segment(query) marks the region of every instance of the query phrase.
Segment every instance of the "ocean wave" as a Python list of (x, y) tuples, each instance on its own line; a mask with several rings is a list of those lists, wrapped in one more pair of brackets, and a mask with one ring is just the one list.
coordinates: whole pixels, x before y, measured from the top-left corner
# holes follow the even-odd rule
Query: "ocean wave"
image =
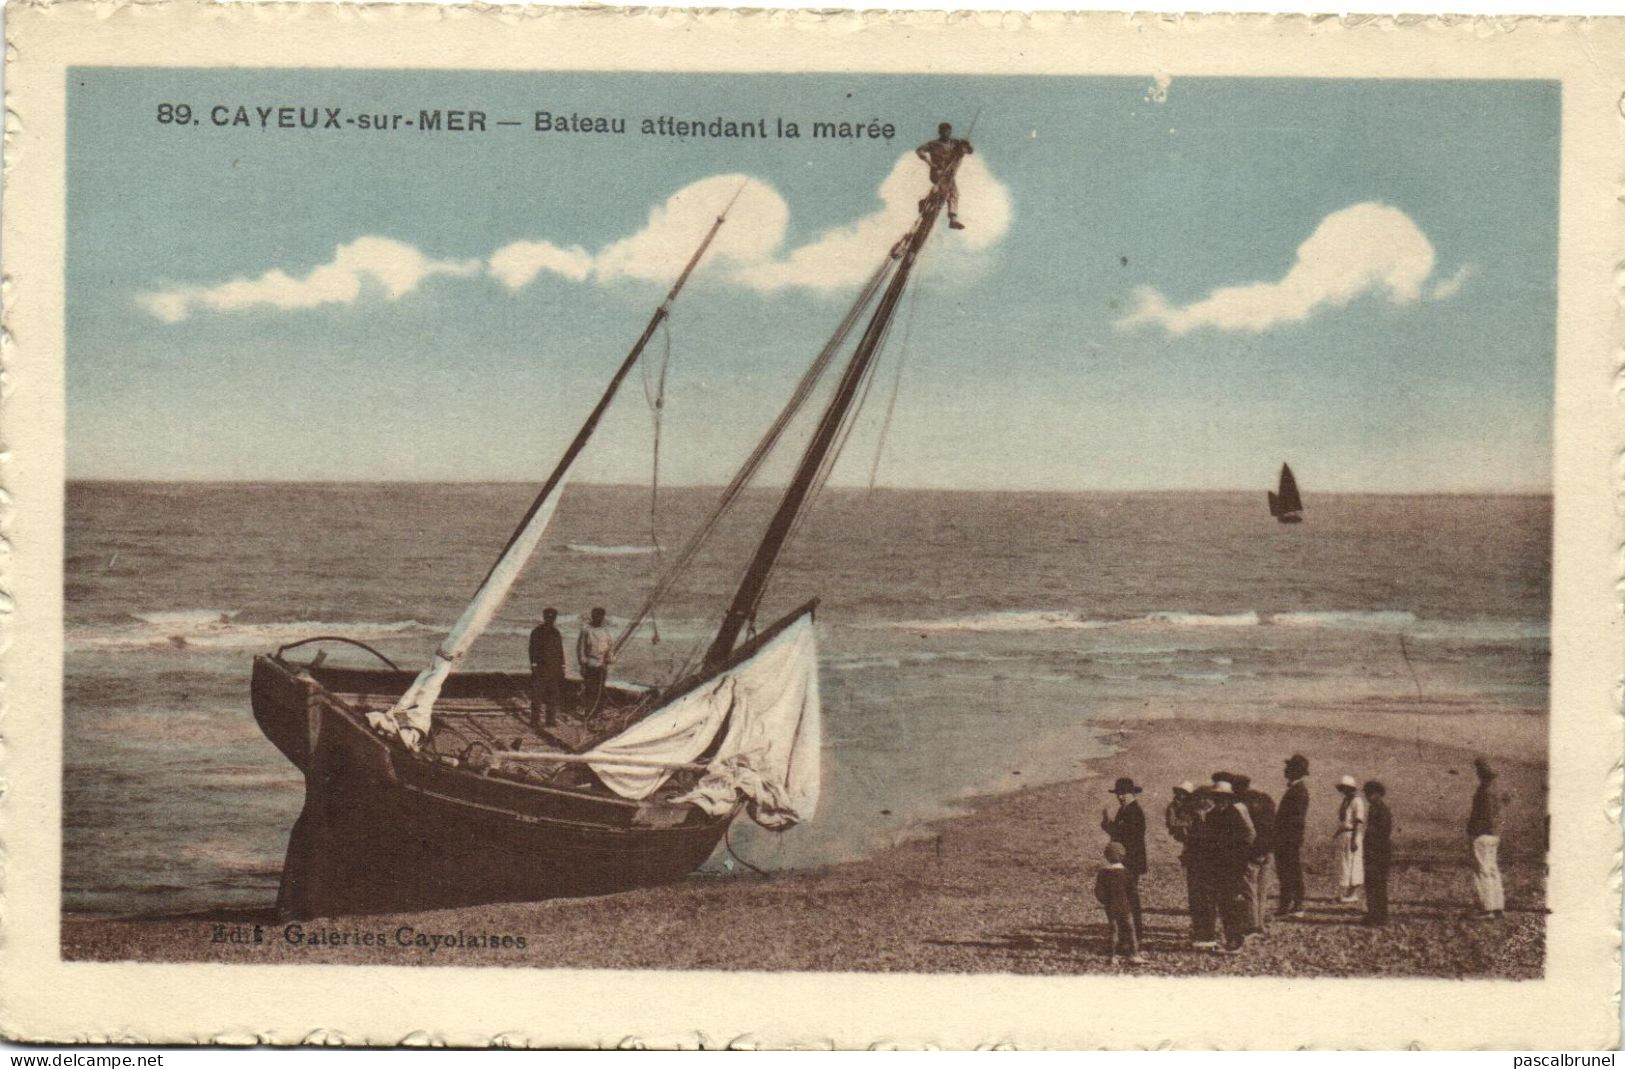
[(1207, 614), (1171, 611), (1151, 612), (1141, 619), (1118, 622), (1118, 626), (1152, 623), (1181, 627), (1245, 627), (1258, 626), (1261, 622), (1260, 614), (1253, 611), (1225, 614)]
[(1006, 610), (931, 619), (918, 619), (871, 624), (866, 626), (926, 633), (960, 632), (997, 633), (1114, 629), (1153, 631), (1162, 629), (1279, 627), (1390, 632), (1404, 632), (1420, 639), (1475, 641), (1516, 641), (1549, 637), (1549, 625), (1543, 621), (1447, 621), (1423, 620), (1410, 610), (1378, 609), (1283, 612), (1270, 613), (1253, 610), (1214, 614), (1170, 610), (1150, 612), (1142, 616), (1118, 619), (1098, 619), (1067, 610)]
[(1550, 624), (1544, 621), (1491, 620), (1487, 621), (1421, 621), (1409, 633), (1412, 637), (1424, 640), (1452, 641), (1476, 644), (1510, 642), (1550, 639)]
[(274, 875), (281, 872), (283, 858), (277, 854), (265, 852), (232, 840), (213, 839), (189, 844), (188, 853), (196, 860), (204, 861), (212, 867), (234, 875)]
[(228, 624), (241, 610), (199, 609), (129, 613), (133, 619), (159, 627), (186, 627)]
[(1061, 610), (1009, 610), (935, 619), (921, 619), (881, 624), (886, 628), (924, 632), (971, 632), (988, 633), (1081, 630), (1134, 627), (1219, 627), (1256, 626), (1262, 621), (1256, 612), (1215, 615), (1173, 611), (1153, 612), (1141, 617), (1114, 620), (1090, 618), (1081, 613)]
[(428, 634), (444, 630), (412, 619), (384, 622), (358, 622), (338, 623), (326, 621), (236, 622), (237, 611), (211, 610), (175, 610), (128, 614), (136, 623), (68, 628), (64, 636), (67, 649), (71, 652), (123, 651), (147, 649), (226, 648), (266, 647), (325, 634), (339, 634), (364, 640), (395, 635)]
[(878, 669), (896, 670), (901, 668), (936, 664), (979, 665), (1008, 662), (1021, 659), (1009, 654), (993, 652), (977, 653), (948, 650), (891, 655), (861, 654), (824, 654), (820, 657), (824, 667), (834, 671), (855, 672)]
[(1274, 613), (1269, 616), (1270, 622), (1278, 625), (1363, 630), (1397, 630), (1408, 629), (1418, 622), (1414, 613), (1404, 610), (1352, 610), (1348, 611), (1299, 612)]
[(568, 543), (560, 551), (587, 555), (606, 556), (623, 556), (646, 555), (658, 552), (657, 547), (650, 545), (607, 545)]
[(927, 632), (954, 631), (997, 632), (1020, 632), (1054, 630), (1076, 630), (1093, 629), (1111, 626), (1110, 622), (1089, 619), (1076, 612), (1041, 610), (1012, 610), (989, 612), (939, 619), (890, 622), (878, 626), (907, 630)]

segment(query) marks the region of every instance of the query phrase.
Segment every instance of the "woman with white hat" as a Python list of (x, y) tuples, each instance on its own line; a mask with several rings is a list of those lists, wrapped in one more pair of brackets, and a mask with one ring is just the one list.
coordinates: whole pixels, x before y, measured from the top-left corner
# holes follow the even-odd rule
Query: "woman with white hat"
[(1367, 819), (1367, 807), (1356, 780), (1351, 775), (1343, 775), (1336, 785), (1343, 797), (1339, 810), (1339, 825), (1334, 837), (1335, 860), (1334, 869), (1338, 876), (1338, 901), (1344, 903), (1356, 902), (1364, 882), (1364, 857), (1362, 849)]

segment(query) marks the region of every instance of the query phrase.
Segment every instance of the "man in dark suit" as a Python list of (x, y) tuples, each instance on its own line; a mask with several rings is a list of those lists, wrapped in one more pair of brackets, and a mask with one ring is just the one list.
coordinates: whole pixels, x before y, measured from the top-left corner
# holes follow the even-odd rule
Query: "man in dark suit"
[(529, 656), (532, 678), (531, 709), (533, 726), (540, 727), (545, 722), (548, 727), (554, 724), (561, 702), (565, 665), (562, 634), (556, 625), (557, 610), (551, 607), (544, 609), (542, 622), (532, 630), (529, 640)]
[(1274, 828), (1274, 847), (1280, 891), (1279, 917), (1303, 918), (1305, 892), (1301, 852), (1306, 830), (1309, 796), (1305, 780), (1309, 772), (1309, 763), (1303, 755), (1295, 754), (1285, 762), (1285, 775), (1288, 785), (1276, 813)]
[(1373, 780), (1365, 783), (1363, 789), (1369, 805), (1364, 842), (1365, 862), (1365, 884), (1367, 907), (1362, 923), (1367, 926), (1382, 926), (1388, 922), (1388, 884), (1392, 855), (1392, 814), (1385, 797), (1385, 787), (1381, 782)]
[(1133, 916), (1136, 941), (1143, 941), (1142, 907), (1138, 887), (1139, 878), (1148, 870), (1145, 838), (1146, 834), (1146, 819), (1137, 797), (1141, 790), (1130, 777), (1120, 777), (1110, 792), (1116, 795), (1120, 807), (1114, 817), (1103, 808), (1101, 826), (1113, 842), (1121, 843), (1125, 851), (1124, 867), (1128, 875), (1126, 881)]

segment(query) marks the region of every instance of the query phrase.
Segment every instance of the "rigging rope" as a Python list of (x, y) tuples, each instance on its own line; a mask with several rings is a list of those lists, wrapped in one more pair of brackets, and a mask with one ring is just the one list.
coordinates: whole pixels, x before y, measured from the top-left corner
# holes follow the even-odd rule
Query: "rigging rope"
[[(668, 316), (661, 322), (663, 345), (663, 351), (655, 381), (651, 387), (649, 363), (645, 362), (642, 369), (645, 396), (650, 412), (652, 428), (652, 452), (649, 509), (649, 535), (657, 568), (663, 563), (663, 549), (658, 532), (660, 455), (667, 376), (671, 360), (672, 348)], [(660, 641), (658, 622), (651, 614), (650, 621), (652, 630), (651, 643), (658, 645)]]
[(762, 877), (769, 878), (769, 873), (748, 861), (738, 854), (731, 843), (731, 829), (734, 821), (730, 821), (724, 832), (724, 844), (727, 853), (740, 864)]
[(837, 353), (881, 288), (897, 262), (893, 249), (883, 260), (793, 391), (792, 395), (721, 495), (717, 505), (675, 555), (643, 606), (628, 622), (614, 648), (617, 654), (652, 611), (665, 597), (695, 555), (706, 542), (777, 444), (786, 428), (803, 406)]
[[(858, 418), (866, 403), (880, 362), (877, 357), (864, 370), (857, 398), (844, 414), (833, 445), (821, 461), (813, 480), (805, 505), (794, 519), (785, 538), (786, 546), (795, 540), (806, 520), (814, 511), (824, 489), (858, 422)], [(749, 608), (747, 619), (753, 634), (756, 613), (772, 581), (770, 576)], [(889, 340), (895, 320), (888, 320), (883, 326), (876, 348), (877, 354), (882, 354)]]
[[(909, 346), (917, 309), (919, 294), (924, 284), (924, 273), (910, 292), (903, 337), (899, 349), (892, 391), (877, 440), (869, 478), (868, 489), (871, 493), (875, 488), (884, 448), (892, 422), (904, 370), (909, 352)], [(967, 139), (973, 134), (983, 109), (979, 105), (965, 134)]]
[(918, 302), (919, 294), (923, 284), (923, 279), (909, 293), (909, 305), (902, 340), (899, 346), (891, 393), (877, 439), (869, 476), (868, 490), (871, 494), (876, 486), (878, 473), (898, 398), (904, 370), (909, 353), (909, 348)]
[[(867, 332), (859, 347), (872, 346), (865, 356), (858, 383), (843, 377), (842, 390), (849, 389), (843, 409), (830, 423), (831, 411), (826, 411), (814, 441), (822, 440), (824, 452), (809, 475), (803, 467), (796, 477), (809, 476), (801, 485), (801, 497), (782, 537), (773, 549), (775, 559), (782, 547), (793, 541), (818, 500), (857, 423), (857, 413), (863, 409), (873, 384), (879, 357), (890, 339), (901, 292), (919, 261), (925, 235), (921, 230), (932, 225), (947, 193), (940, 179), (926, 200), (921, 202), (921, 214), (892, 250), (898, 261), (897, 273), (872, 318), (869, 331), (879, 322), (879, 333), (871, 340)], [(761, 575), (743, 585), (729, 613), (729, 618), (754, 626), (755, 616), (774, 577), (773, 559), (769, 559)], [(957, 152), (948, 174), (949, 181), (963, 152)], [(717, 638), (719, 644), (731, 637), (726, 631)], [(972, 121), (973, 128), (980, 115), (980, 109)], [(758, 552), (758, 562), (766, 546)]]
[[(809, 516), (813, 513), (838, 461), (857, 425), (859, 415), (865, 406), (873, 385), (876, 373), (895, 326), (895, 317), (884, 322), (876, 347), (876, 358), (866, 367), (856, 400), (842, 416), (842, 422), (836, 433), (834, 444), (821, 461), (816, 473), (805, 505), (793, 521), (785, 539), (785, 545), (794, 541)], [(772, 576), (763, 584), (749, 610), (748, 619), (753, 629), (756, 613), (772, 581)], [(919, 224), (918, 220), (895, 248), (900, 249), (911, 239)], [(917, 253), (915, 263), (919, 262)]]

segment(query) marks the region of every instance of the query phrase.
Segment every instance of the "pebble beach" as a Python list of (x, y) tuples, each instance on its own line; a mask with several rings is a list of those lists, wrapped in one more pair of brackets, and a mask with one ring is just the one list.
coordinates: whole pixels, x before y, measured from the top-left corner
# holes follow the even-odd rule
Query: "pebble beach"
[[(763, 877), (738, 863), (728, 875), (697, 875), (680, 884), (591, 899), (496, 905), (415, 914), (317, 919), (289, 927), (268, 909), (232, 909), (124, 919), (65, 919), (60, 942), (65, 959), (571, 968), (714, 969), (1060, 974), (1124, 971), (1169, 975), (1539, 977), (1544, 954), (1544, 763), (1526, 758), (1544, 752), (1544, 711), (1456, 709), (1419, 714), (1399, 708), (1366, 708), (1316, 722), (1258, 722), (1227, 715), (1140, 718), (1101, 725), (1114, 753), (1091, 761), (1083, 778), (971, 802), (968, 814), (936, 823), (914, 839), (858, 861)], [(1182, 872), (1159, 818), (1172, 784), (1222, 768), (1246, 772), (1277, 797), (1281, 760), (1295, 751), (1310, 756), (1312, 802), (1305, 851), (1311, 900), (1306, 919), (1275, 922), (1234, 958), (1190, 949)], [(1146, 787), (1151, 870), (1142, 881), (1147, 923), (1145, 965), (1109, 965), (1104, 952), (1105, 926), (1090, 889), (1105, 839), (1097, 825), (1113, 777), (1130, 774)], [(1332, 782), (1342, 773), (1385, 780), (1396, 823), (1391, 925), (1376, 931), (1359, 926), (1360, 907), (1332, 902), (1330, 840), (1336, 805)], [(1464, 823), (1474, 783), (1470, 761), (1480, 753), (1495, 760), (1508, 797), (1502, 861), (1509, 907), (1504, 921), (1474, 920)]]

